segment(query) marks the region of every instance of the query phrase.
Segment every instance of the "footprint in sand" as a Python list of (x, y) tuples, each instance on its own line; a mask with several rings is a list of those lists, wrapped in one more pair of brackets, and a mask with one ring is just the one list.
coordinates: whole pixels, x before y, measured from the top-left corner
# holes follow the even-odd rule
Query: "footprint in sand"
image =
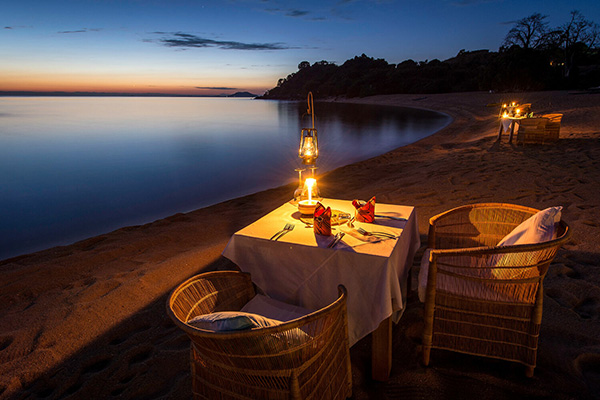
[(4, 337), (0, 337), (0, 351), (2, 351), (9, 347), (12, 343), (14, 341), (14, 337), (10, 336), (2, 336)]
[(579, 273), (574, 269), (564, 264), (552, 264), (551, 268), (550, 266), (549, 274), (556, 276), (565, 276), (572, 279), (581, 279), (581, 277)]
[(568, 292), (556, 287), (546, 289), (544, 294), (558, 303), (562, 307), (572, 310), (578, 299)]
[(576, 358), (573, 363), (576, 369), (582, 376), (585, 380), (593, 393), (597, 393), (600, 392), (600, 353), (583, 353)]
[(600, 225), (597, 221), (587, 220), (582, 220), (581, 223), (593, 227), (599, 227)]
[(177, 335), (174, 335), (163, 343), (160, 343), (162, 348), (169, 350), (178, 351), (188, 351), (190, 344), (190, 340), (187, 335), (182, 335), (177, 332)]
[(94, 279), (87, 281), (89, 282), (84, 289), (82, 289), (78, 295), (78, 301), (81, 302), (94, 301), (107, 295), (113, 291), (121, 286), (121, 282), (115, 280), (99, 281), (94, 278)]
[[(54, 392), (56, 391), (57, 387), (55, 383), (46, 379), (41, 379), (37, 381), (36, 380), (35, 384), (28, 388), (28, 391), (34, 394), (38, 398), (47, 398), (51, 397)], [(0, 390), (0, 395), (2, 394), (2, 390)]]
[(155, 350), (151, 347), (145, 347), (147, 348), (143, 348), (139, 351), (135, 351), (137, 352), (131, 357), (129, 361), (129, 365), (131, 365), (145, 362), (146, 360), (150, 359), (154, 351)]
[(115, 388), (110, 392), (111, 396), (116, 397), (122, 394), (128, 387), (128, 383), (134, 379), (137, 375), (138, 374), (128, 373), (127, 374), (119, 379), (117, 384)]
[(116, 346), (130, 339), (137, 340), (133, 337), (139, 333), (149, 330), (152, 326), (146, 323), (143, 323), (139, 325), (127, 330), (128, 331), (122, 333), (111, 340), (110, 339), (109, 345)]
[(94, 374), (99, 372), (105, 369), (109, 366), (112, 361), (112, 357), (102, 357), (92, 362), (86, 366), (82, 369), (82, 373), (83, 375), (88, 374)]
[(573, 309), (581, 318), (586, 319), (591, 319), (595, 320), (598, 319), (600, 311), (600, 301), (595, 298), (588, 297), (584, 299), (573, 308)]

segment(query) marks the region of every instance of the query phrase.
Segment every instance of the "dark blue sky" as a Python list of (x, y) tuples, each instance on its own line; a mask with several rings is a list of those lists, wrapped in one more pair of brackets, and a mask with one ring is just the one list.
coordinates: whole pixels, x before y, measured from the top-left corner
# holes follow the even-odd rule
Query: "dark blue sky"
[(600, 1), (513, 0), (446, 0), (398, 1), (372, 0), (320, 1), (228, 0), (219, 1), (183, 0), (22, 0), (4, 2), (0, 16), (0, 90), (66, 90), (165, 92), (212, 94), (248, 90), (259, 94), (276, 85), (277, 80), (296, 70), (300, 61), (314, 62), (324, 60), (340, 63), (362, 53), (394, 63), (409, 59), (417, 61), (450, 58), (462, 50), (497, 50), (515, 21), (537, 12), (547, 15), (551, 26), (560, 26), (568, 20), (570, 11), (577, 9), (587, 18), (600, 23)]

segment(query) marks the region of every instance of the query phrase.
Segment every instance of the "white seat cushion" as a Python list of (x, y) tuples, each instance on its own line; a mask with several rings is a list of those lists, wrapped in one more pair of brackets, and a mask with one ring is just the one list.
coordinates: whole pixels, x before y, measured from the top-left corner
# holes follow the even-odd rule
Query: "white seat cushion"
[(218, 332), (221, 331), (233, 331), (264, 327), (274, 326), (280, 324), (281, 321), (270, 319), (260, 315), (245, 312), (229, 311), (210, 313), (197, 316), (188, 321), (187, 324), (200, 329)]
[(248, 302), (240, 311), (248, 313), (258, 314), (267, 318), (285, 322), (299, 318), (300, 318), (313, 312), (304, 308), (279, 301), (260, 294), (258, 294)]

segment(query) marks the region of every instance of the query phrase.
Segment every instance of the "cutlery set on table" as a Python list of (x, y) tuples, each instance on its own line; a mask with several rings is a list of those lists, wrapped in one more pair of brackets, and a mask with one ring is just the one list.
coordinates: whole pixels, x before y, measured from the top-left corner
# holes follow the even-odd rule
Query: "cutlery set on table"
[[(374, 213), (375, 205), (375, 196), (368, 202), (360, 201), (356, 200), (352, 202), (356, 209), (356, 213), (354, 217), (349, 213), (331, 209), (320, 204), (319, 202), (312, 215), (302, 215), (299, 219), (304, 223), (306, 228), (313, 228), (316, 235), (325, 236), (332, 236), (332, 225), (345, 225), (340, 227), (338, 232), (333, 235), (333, 239), (327, 244), (326, 248), (334, 248), (343, 238), (347, 233), (351, 236), (361, 241), (373, 243), (389, 239), (396, 239), (398, 236), (393, 233), (382, 230), (368, 230), (363, 227), (353, 225), (355, 221), (366, 223), (374, 223), (376, 219), (387, 219), (395, 221), (408, 221), (404, 217)], [(295, 226), (293, 223), (286, 223), (284, 227), (273, 235), (269, 240), (276, 241), (280, 239), (285, 235), (293, 230)]]
[(287, 233), (293, 230), (295, 226), (295, 225), (290, 223), (286, 223), (283, 229), (274, 234), (270, 239), (276, 241)]

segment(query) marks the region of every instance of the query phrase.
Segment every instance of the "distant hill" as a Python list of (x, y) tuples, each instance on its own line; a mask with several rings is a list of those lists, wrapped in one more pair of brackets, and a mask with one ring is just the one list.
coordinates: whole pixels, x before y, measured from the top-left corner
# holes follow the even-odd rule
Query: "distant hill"
[(302, 61), (298, 66), (298, 71), (290, 73), (287, 77), (279, 79), (276, 86), (258, 98), (267, 99), (305, 99), (309, 91), (313, 93), (315, 99), (340, 96), (347, 97), (361, 97), (384, 94), (407, 93), (416, 94), (481, 91), (512, 92), (516, 91), (582, 89), (598, 86), (600, 79), (600, 51), (596, 50), (587, 53), (587, 58), (581, 58), (576, 73), (565, 76), (563, 64), (555, 62), (557, 54), (550, 50), (523, 49), (517, 46), (502, 48), (497, 52), (486, 50), (467, 51), (461, 50), (455, 57), (442, 61), (437, 59), (421, 61), (407, 60), (397, 64), (391, 64), (383, 59), (375, 59), (362, 54), (346, 61), (341, 65), (322, 60), (311, 65), (308, 61)]
[(258, 97), (258, 95), (250, 93), (251, 92), (236, 92), (236, 93), (229, 95), (226, 96), (228, 97)]

